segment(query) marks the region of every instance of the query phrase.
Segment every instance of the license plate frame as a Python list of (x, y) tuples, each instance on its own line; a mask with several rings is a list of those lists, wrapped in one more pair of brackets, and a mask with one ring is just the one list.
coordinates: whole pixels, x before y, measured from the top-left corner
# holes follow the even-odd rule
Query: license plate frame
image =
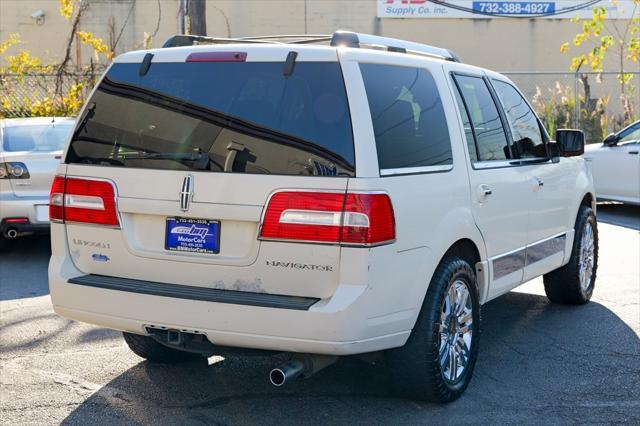
[(220, 250), (220, 238), (221, 224), (219, 220), (173, 217), (167, 217), (165, 228), (165, 250), (181, 252), (207, 254), (219, 254)]

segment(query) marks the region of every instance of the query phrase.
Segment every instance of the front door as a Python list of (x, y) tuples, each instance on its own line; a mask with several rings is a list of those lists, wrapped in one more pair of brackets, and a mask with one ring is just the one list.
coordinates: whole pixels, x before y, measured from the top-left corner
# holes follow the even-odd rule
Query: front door
[(636, 132), (635, 139), (624, 139), (616, 145), (601, 147), (597, 152), (597, 156), (592, 163), (594, 182), (597, 195), (603, 198), (637, 203), (640, 202), (640, 128)]
[(546, 145), (548, 138), (534, 112), (522, 95), (508, 82), (492, 79), (491, 82), (498, 96), (509, 125), (511, 144), (520, 163), (520, 167), (528, 176), (529, 183), (524, 190), (527, 195), (529, 215), (528, 240), (523, 281), (526, 281), (561, 266), (564, 258), (566, 233), (573, 224), (567, 223), (571, 208), (570, 204), (574, 198), (571, 192), (575, 187), (578, 169), (567, 164), (567, 159), (550, 159)]

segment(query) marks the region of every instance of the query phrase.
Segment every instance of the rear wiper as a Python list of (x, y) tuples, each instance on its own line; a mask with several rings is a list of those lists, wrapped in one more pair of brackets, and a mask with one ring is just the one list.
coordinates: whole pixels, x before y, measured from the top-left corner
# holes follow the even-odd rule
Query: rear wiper
[(119, 157), (124, 161), (129, 160), (163, 160), (186, 161), (193, 161), (192, 168), (198, 170), (207, 170), (211, 162), (220, 168), (221, 167), (211, 160), (208, 153), (198, 150), (199, 151), (185, 152), (151, 153), (132, 154), (134, 155), (121, 154)]
[(161, 160), (165, 159), (172, 160), (176, 160), (197, 161), (202, 159), (204, 153), (195, 151), (197, 152), (179, 152), (157, 153), (143, 153), (131, 155), (123, 154), (120, 157), (125, 160), (134, 160), (149, 159), (154, 160), (158, 159)]

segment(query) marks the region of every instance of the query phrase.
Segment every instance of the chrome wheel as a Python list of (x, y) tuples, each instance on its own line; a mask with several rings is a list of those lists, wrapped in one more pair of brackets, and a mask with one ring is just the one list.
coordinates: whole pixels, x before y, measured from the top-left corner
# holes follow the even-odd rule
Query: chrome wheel
[(584, 226), (580, 243), (579, 260), (579, 276), (581, 289), (586, 292), (591, 285), (591, 281), (595, 264), (595, 242), (593, 228), (590, 222), (586, 222)]
[(471, 355), (471, 343), (473, 336), (473, 305), (467, 284), (460, 280), (455, 280), (450, 286), (444, 298), (441, 309), (439, 328), (439, 361), (443, 378), (450, 383), (456, 383), (466, 371)]

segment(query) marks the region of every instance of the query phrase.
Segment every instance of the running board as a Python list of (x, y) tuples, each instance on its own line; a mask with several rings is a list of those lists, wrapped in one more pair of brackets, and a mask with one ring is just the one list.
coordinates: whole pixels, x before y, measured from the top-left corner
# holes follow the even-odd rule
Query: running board
[(69, 279), (68, 283), (112, 290), (166, 297), (220, 303), (295, 310), (307, 310), (320, 299), (314, 298), (228, 290), (172, 284), (105, 276), (91, 274)]

